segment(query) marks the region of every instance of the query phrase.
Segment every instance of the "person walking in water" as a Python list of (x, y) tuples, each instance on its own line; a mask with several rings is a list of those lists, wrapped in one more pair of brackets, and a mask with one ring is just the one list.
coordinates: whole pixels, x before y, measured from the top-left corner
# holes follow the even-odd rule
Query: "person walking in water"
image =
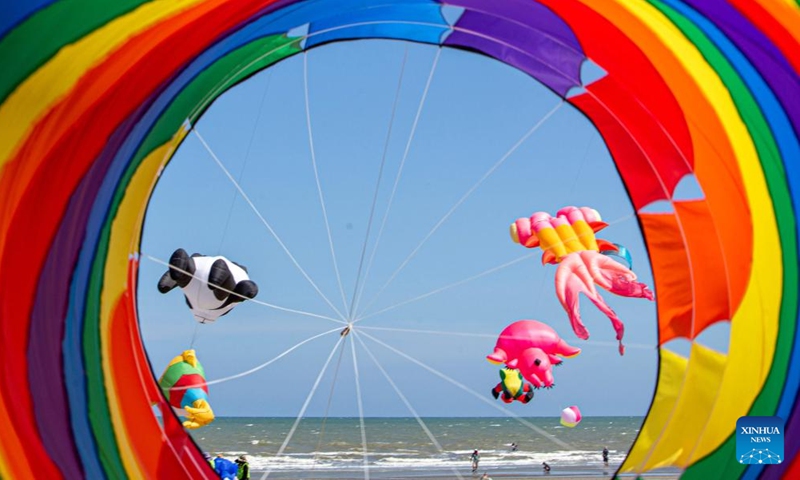
[(476, 472), (477, 471), (480, 459), (480, 455), (477, 449), (475, 449), (471, 456), (472, 466), (472, 472)]
[(609, 451), (607, 447), (608, 446), (605, 446), (602, 452), (602, 456), (603, 460), (605, 466), (608, 466), (608, 463)]
[(543, 465), (543, 469), (545, 474), (549, 474), (551, 469), (551, 467), (545, 462), (543, 462), (542, 465)]

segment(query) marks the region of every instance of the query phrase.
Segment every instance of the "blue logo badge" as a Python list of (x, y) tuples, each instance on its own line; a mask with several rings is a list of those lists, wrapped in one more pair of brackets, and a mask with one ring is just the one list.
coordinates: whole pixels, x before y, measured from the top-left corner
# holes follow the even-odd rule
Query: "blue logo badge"
[(745, 416), (738, 419), (736, 426), (736, 457), (738, 462), (742, 464), (781, 464), (784, 458), (784, 421), (777, 416)]

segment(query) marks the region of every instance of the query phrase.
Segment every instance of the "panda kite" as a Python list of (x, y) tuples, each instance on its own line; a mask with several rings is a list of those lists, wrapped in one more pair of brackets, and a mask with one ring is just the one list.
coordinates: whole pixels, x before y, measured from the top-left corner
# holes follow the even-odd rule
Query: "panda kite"
[(239, 303), (245, 300), (254, 298), (258, 292), (257, 284), (249, 279), (246, 268), (233, 262), (222, 256), (205, 256), (198, 254), (188, 255), (184, 249), (178, 249), (172, 255), (169, 262), (170, 268), (161, 278), (158, 283), (158, 289), (163, 295), (178, 286), (182, 289), (187, 303), (197, 321), (201, 323), (210, 323), (229, 312)]

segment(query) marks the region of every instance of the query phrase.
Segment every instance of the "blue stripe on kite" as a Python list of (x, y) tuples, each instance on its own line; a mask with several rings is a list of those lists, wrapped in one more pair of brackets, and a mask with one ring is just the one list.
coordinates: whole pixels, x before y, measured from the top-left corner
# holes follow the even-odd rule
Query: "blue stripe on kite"
[(70, 416), (74, 442), (81, 458), (86, 478), (106, 478), (104, 471), (99, 461), (99, 454), (89, 420), (88, 388), (83, 353), (83, 336), (86, 288), (90, 275), (89, 268), (78, 262), (72, 278), (69, 296), (70, 300), (65, 321), (65, 328), (63, 344), (63, 355), (65, 383), (70, 406)]
[[(415, 3), (377, 6), (373, 8), (355, 11), (346, 11), (311, 23), (310, 34), (306, 48), (328, 42), (347, 39), (370, 38), (390, 38), (437, 45), (441, 43), (442, 32), (449, 31), (450, 27), (444, 17), (439, 4), (425, 3)], [(351, 24), (352, 27), (340, 28)]]

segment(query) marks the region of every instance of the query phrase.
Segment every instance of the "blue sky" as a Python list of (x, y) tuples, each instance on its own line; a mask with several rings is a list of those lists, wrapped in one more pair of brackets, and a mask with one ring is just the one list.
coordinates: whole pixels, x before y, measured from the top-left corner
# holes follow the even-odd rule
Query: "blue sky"
[[(585, 415), (644, 415), (649, 405), (657, 373), (655, 302), (603, 295), (626, 324), (627, 354), (618, 356), (611, 323), (584, 298), (582, 313), (592, 336), (588, 343), (575, 337), (553, 291), (554, 266), (541, 266), (540, 254), (511, 243), (507, 228), (516, 218), (569, 205), (594, 206), (612, 225), (599, 236), (629, 247), (640, 281), (653, 285), (643, 241), (633, 211), (605, 145), (592, 125), (566, 102), (459, 205), (374, 302), (374, 296), (437, 223), (560, 99), (529, 77), (499, 62), (466, 51), (442, 50), (377, 251), (360, 304), (368, 314), (461, 281), (530, 253), (534, 256), (487, 275), (364, 320), (355, 326), (449, 332), (444, 334), (363, 329), (368, 333), (491, 400), (489, 391), (499, 381), (498, 368), (485, 360), (502, 328), (519, 319), (539, 319), (584, 352), (555, 371), (556, 389), (539, 392), (529, 405), (513, 404), (507, 408), (522, 416), (557, 416), (565, 406), (578, 405)], [(259, 74), (223, 95), (196, 124), (200, 133), (315, 284), (341, 312), (351, 301), (403, 58), (407, 58), (363, 271), (371, 253), (436, 53), (436, 47), (387, 41), (357, 41), (324, 46), (307, 53), (309, 102), (316, 161), (346, 301), (340, 295), (312, 165), (304, 99), (303, 53)], [(335, 318), (335, 313), (307, 281), (194, 135), (189, 135), (164, 171), (149, 205), (141, 253), (166, 261), (175, 248), (226, 257), (247, 266), (260, 291), (257, 300)], [(327, 320), (287, 313), (248, 301), (214, 324), (197, 327), (178, 290), (163, 296), (154, 288), (165, 267), (144, 257), (140, 267), (139, 316), (147, 353), (158, 376), (171, 358), (193, 343), (210, 380), (237, 374), (269, 360), (308, 337), (339, 326)], [(339, 336), (334, 333), (301, 347), (275, 363), (248, 376), (211, 387), (211, 403), (218, 416), (296, 416)], [(417, 411), (424, 416), (501, 416), (501, 412), (370, 340), (363, 339)], [(330, 416), (358, 416), (353, 364), (349, 343), (337, 371), (338, 351), (309, 406), (307, 416), (323, 416), (332, 390)], [(357, 363), (366, 416), (409, 416), (406, 408), (357, 341)], [(724, 350), (726, 332), (722, 326), (709, 334), (708, 344)], [(686, 353), (687, 346), (678, 341), (673, 348)]]

